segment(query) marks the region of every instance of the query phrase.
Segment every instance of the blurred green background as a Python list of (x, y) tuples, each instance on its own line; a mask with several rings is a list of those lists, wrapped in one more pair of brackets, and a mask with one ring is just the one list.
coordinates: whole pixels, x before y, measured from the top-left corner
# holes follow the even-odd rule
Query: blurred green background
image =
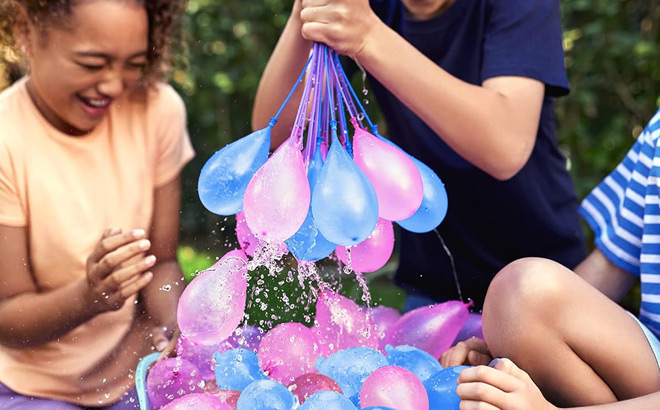
[[(581, 198), (618, 163), (660, 104), (660, 0), (567, 0), (562, 2), (566, 64), (572, 90), (570, 96), (558, 100), (556, 108), (560, 144), (568, 159)], [(203, 208), (196, 194), (197, 177), (204, 162), (217, 150), (226, 144), (249, 133), (251, 109), (260, 76), (290, 12), (291, 0), (244, 1), (240, 0), (190, 0), (188, 8), (187, 35), (189, 46), (189, 68), (174, 71), (172, 81), (187, 103), (190, 133), (198, 155), (184, 171), (184, 197), (182, 213), (182, 244), (179, 254), (186, 275), (207, 267), (228, 250), (235, 248), (234, 219), (215, 216)], [(404, 294), (393, 286), (390, 279), (395, 265), (395, 258), (382, 272), (368, 275), (374, 303), (400, 307)], [(358, 300), (362, 294), (354, 281), (343, 279), (342, 292)], [(7, 67), (0, 66), (0, 90), (9, 83)], [(291, 286), (305, 300), (305, 290), (294, 281)], [(375, 111), (375, 103), (368, 106)]]

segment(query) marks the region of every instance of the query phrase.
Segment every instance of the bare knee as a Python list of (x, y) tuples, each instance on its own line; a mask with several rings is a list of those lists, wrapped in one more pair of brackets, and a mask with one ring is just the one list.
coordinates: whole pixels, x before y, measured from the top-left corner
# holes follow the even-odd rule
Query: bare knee
[(509, 337), (514, 334), (518, 336), (548, 317), (557, 306), (569, 275), (575, 275), (566, 268), (550, 260), (538, 258), (525, 258), (513, 262), (506, 266), (498, 273), (490, 284), (484, 304), (483, 319), (484, 335), (489, 344), (498, 342), (494, 338)]

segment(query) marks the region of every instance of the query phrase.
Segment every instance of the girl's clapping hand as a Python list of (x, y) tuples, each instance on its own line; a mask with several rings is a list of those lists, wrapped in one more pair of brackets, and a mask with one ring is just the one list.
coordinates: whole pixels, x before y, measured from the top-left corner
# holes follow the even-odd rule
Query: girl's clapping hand
[(118, 227), (106, 230), (87, 261), (87, 285), (89, 306), (97, 313), (120, 309), (128, 298), (136, 294), (152, 280), (154, 275), (148, 270), (156, 264), (156, 258), (152, 255), (145, 256), (151, 245), (150, 241), (146, 239), (144, 230), (140, 229), (123, 232)]

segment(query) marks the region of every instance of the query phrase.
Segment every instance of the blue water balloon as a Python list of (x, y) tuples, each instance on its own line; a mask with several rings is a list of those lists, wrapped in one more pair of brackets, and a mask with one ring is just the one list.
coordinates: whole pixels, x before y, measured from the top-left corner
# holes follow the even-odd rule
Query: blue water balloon
[(236, 410), (292, 410), (296, 402), (295, 395), (283, 385), (270, 379), (256, 381), (247, 386), (242, 392), (239, 397), (236, 406)]
[(446, 190), (443, 183), (433, 170), (422, 162), (411, 156), (410, 156), (420, 173), (423, 185), (423, 199), (421, 204), (417, 211), (410, 217), (397, 222), (402, 228), (415, 233), (423, 233), (431, 231), (437, 227), (445, 217), (448, 209), (448, 199)]
[(378, 351), (367, 347), (355, 347), (338, 351), (325, 359), (321, 358), (317, 361), (316, 366), (318, 372), (331, 378), (339, 385), (344, 395), (350, 398), (358, 395), (363, 384), (367, 377), (375, 370), (388, 364), (384, 355)]
[[(314, 219), (310, 202), (308, 214), (300, 229), (290, 238), (285, 241), (289, 250), (298, 260), (307, 261), (316, 261), (325, 258), (336, 248), (336, 244), (329, 241), (320, 233)], [(323, 165), (321, 150), (317, 147), (308, 165), (308, 178), (313, 195), (314, 189)]]
[(201, 202), (209, 211), (219, 215), (234, 215), (242, 209), (244, 195), (249, 182), (253, 175), (267, 161), (270, 145), (270, 138), (273, 121), (267, 127), (252, 133), (234, 142), (227, 145), (212, 155), (207, 161), (200, 172), (198, 183), (198, 191)]
[(372, 406), (364, 408), (361, 410), (397, 410), (388, 407), (376, 406)]
[(220, 353), (216, 352), (213, 356), (215, 363), (215, 377), (218, 388), (222, 390), (232, 390), (241, 391), (254, 381), (267, 379), (267, 377), (263, 372), (259, 366), (257, 355), (252, 351), (239, 348), (230, 350)]
[(387, 352), (387, 360), (390, 365), (402, 367), (412, 372), (423, 382), (430, 378), (434, 374), (443, 369), (438, 360), (426, 352), (413, 346), (403, 345), (392, 348), (389, 344), (384, 348)]
[(471, 366), (456, 366), (454, 367), (449, 367), (438, 372), (433, 375), (423, 383), (427, 391), (429, 399), (429, 409), (455, 410), (459, 410), (460, 399), (456, 393), (457, 381), (458, 377), (462, 371)]
[(298, 409), (299, 410), (357, 410), (357, 408), (345, 395), (332, 391), (321, 391), (314, 394), (307, 399), (305, 401)]
[(357, 245), (368, 237), (372, 232), (378, 220), (378, 200), (374, 189), (364, 174), (357, 166), (337, 139), (336, 132), (333, 132), (333, 139), (312, 196), (312, 210), (314, 219), (322, 235), (329, 241), (340, 245), (349, 246)]

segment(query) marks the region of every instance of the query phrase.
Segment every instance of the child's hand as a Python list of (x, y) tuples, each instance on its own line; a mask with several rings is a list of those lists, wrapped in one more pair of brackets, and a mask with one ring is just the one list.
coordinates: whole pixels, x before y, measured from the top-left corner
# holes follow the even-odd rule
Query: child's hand
[(461, 399), (460, 410), (475, 410), (479, 409), (496, 410), (557, 410), (557, 408), (548, 402), (526, 372), (520, 369), (511, 361), (507, 359), (500, 359), (492, 367), (480, 366), (466, 369), (459, 375), (456, 393)]
[(440, 359), (440, 363), (444, 368), (462, 365), (470, 365), (474, 366), (483, 365), (487, 365), (492, 359), (491, 355), (484, 340), (476, 337), (472, 337), (457, 344), (443, 353)]
[(169, 357), (173, 357), (177, 355), (177, 351), (176, 350), (180, 335), (180, 331), (177, 325), (173, 330), (168, 330), (167, 328), (161, 327), (155, 328), (152, 333), (152, 344), (161, 354), (158, 360), (162, 360)]
[(302, 0), (302, 8), (300, 15), (302, 22), (302, 35), (306, 40), (322, 42), (338, 52), (355, 58), (365, 46), (368, 35), (376, 24), (382, 23), (371, 9), (368, 0)]
[(153, 274), (147, 270), (155, 265), (156, 259), (153, 255), (144, 256), (145, 252), (150, 249), (151, 244), (145, 237), (145, 233), (142, 229), (123, 233), (117, 227), (106, 231), (87, 260), (87, 281), (88, 299), (96, 312), (100, 313), (121, 308), (128, 298), (136, 294), (152, 280)]

